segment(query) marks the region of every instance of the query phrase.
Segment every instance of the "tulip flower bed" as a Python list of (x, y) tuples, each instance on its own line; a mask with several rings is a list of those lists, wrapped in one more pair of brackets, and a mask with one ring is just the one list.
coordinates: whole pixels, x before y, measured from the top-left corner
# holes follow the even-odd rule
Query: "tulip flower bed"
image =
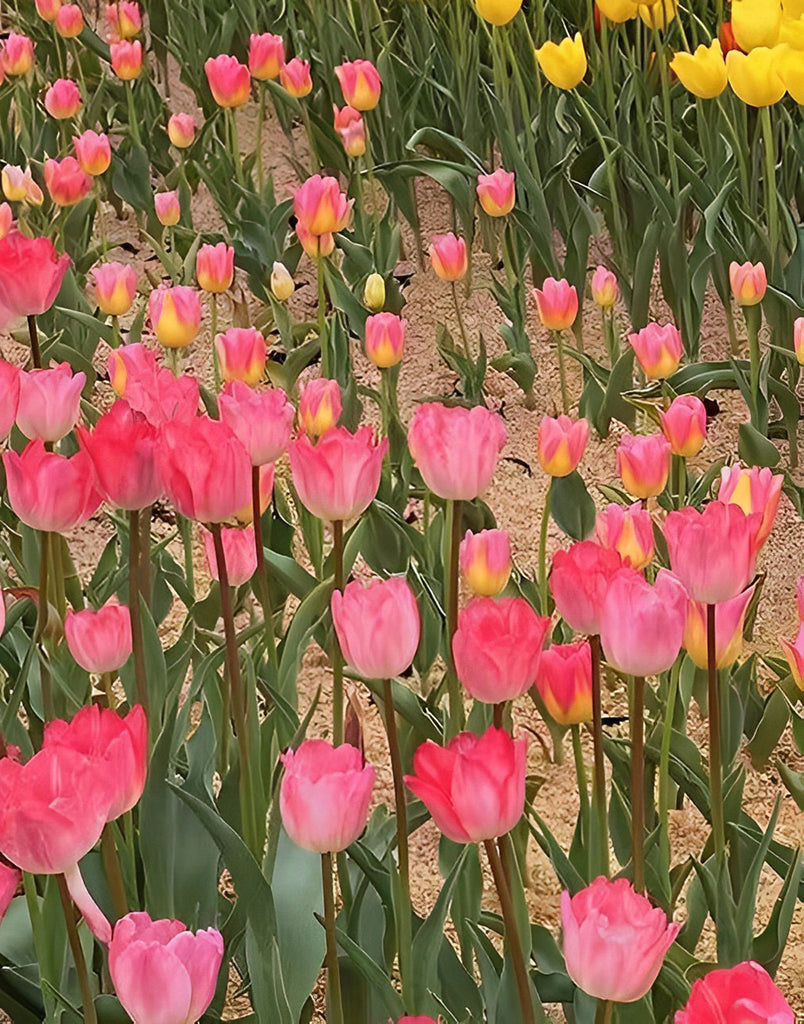
[(15, 1024), (188, 1024), (236, 1018), (263, 1023), (607, 1024), (790, 1024), (803, 1012), (804, 578), (799, 560), (804, 494), (798, 470), (799, 365), (804, 363), (804, 7), (800, 0), (709, 2), (458, 0), (431, 5), (382, 0), (73, 3), (18, 0), (0, 13), (0, 435), (4, 445), (0, 554), (0, 1007)]

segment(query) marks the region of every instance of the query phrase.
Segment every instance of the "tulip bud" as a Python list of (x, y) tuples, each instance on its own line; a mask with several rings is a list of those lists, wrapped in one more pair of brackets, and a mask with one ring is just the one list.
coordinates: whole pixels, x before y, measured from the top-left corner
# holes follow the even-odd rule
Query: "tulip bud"
[(285, 302), (292, 296), (295, 290), (295, 284), (293, 279), (289, 272), (283, 263), (276, 261), (273, 264), (270, 280), (270, 285), (271, 291), (275, 299), (280, 302)]
[(53, 22), (57, 15), (60, 6), (61, 0), (35, 0), (35, 4), (37, 12), (42, 19), (47, 22)]
[(216, 245), (205, 244), (199, 248), (196, 259), (196, 275), (199, 287), (206, 292), (217, 294), (225, 293), (231, 286), (234, 278), (234, 249), (222, 241)]
[(617, 470), (626, 489), (633, 497), (642, 498), (656, 496), (664, 490), (669, 475), (671, 451), (670, 445), (663, 435), (656, 434), (647, 436), (624, 435), (617, 450)]
[(77, 38), (81, 34), (84, 28), (84, 21), (81, 9), (77, 4), (69, 3), (61, 6), (56, 17), (55, 24), (55, 28), (58, 34), (64, 39)]
[(117, 77), (124, 81), (130, 81), (135, 79), (140, 75), (143, 65), (143, 54), (142, 45), (139, 40), (131, 41), (125, 39), (110, 44), (110, 56), (112, 69)]
[(587, 70), (587, 59), (581, 33), (577, 32), (573, 38), (567, 37), (558, 44), (548, 41), (535, 51), (535, 56), (541, 70), (550, 83), (563, 90), (573, 90), (583, 79)]
[(2, 69), (7, 76), (18, 77), (27, 74), (32, 68), (34, 60), (34, 44), (30, 38), (19, 33), (11, 32), (6, 38), (2, 50)]
[(419, 644), (421, 626), (419, 609), (413, 591), (403, 577), (393, 577), (385, 580), (373, 578), (366, 584), (358, 580), (350, 581), (342, 592), (336, 589), (331, 597), (331, 610), (338, 641), (346, 663), (366, 679), (393, 679), (410, 668)]
[(718, 33), (718, 40), (722, 53), (724, 57), (730, 50), (740, 50), (741, 48), (737, 42), (734, 34), (731, 21), (725, 21), (721, 23)]
[(169, 287), (161, 286), (150, 293), (148, 304), (148, 315), (157, 340), (162, 345), (169, 348), (183, 348), (189, 346), (197, 336), (202, 315), (200, 298), (193, 289), (185, 286)]
[(251, 79), (248, 68), (233, 56), (223, 54), (213, 58), (208, 58), (204, 66), (207, 81), (214, 100), (222, 108), (231, 109), (246, 105), (251, 91)]
[(665, 521), (664, 532), (672, 570), (681, 581), (691, 599), (708, 604), (718, 604), (732, 599), (745, 590), (755, 570), (757, 548), (754, 539), (759, 525), (760, 515), (746, 515), (740, 507), (717, 500), (709, 502), (702, 512), (690, 507), (671, 512)]
[(364, 305), (369, 309), (375, 312), (381, 311), (384, 307), (386, 295), (384, 278), (378, 273), (374, 272), (369, 275), (364, 286), (363, 301)]
[(791, 643), (783, 638), (779, 641), (788, 663), (794, 683), (800, 691), (804, 691), (804, 622), (799, 628), (795, 641)]
[(73, 139), (74, 147), (78, 162), (84, 172), (93, 177), (101, 175), (109, 168), (111, 161), (111, 149), (108, 137), (104, 134), (99, 134), (91, 130), (87, 130), (81, 135)]
[(502, 217), (510, 213), (515, 204), (515, 174), (500, 167), (491, 174), (478, 176), (476, 187), (476, 191), (481, 207), (488, 216), (495, 217)]
[(324, 378), (316, 378), (308, 383), (300, 394), (298, 414), (300, 426), (311, 440), (319, 438), (335, 427), (340, 417), (342, 410), (340, 388), (337, 381)]
[(76, 424), (79, 414), (81, 393), (86, 383), (86, 375), (82, 372), (74, 373), (68, 362), (20, 373), (19, 378), (19, 399), (16, 422), (21, 432), (30, 440), (40, 439), (47, 443), (54, 443), (67, 435)]
[(365, 128), (362, 116), (358, 111), (348, 105), (339, 110), (336, 105), (333, 105), (334, 123), (334, 128), (341, 140), (345, 152), (349, 157), (354, 159), (363, 156), (366, 151), (366, 141)]
[(721, 481), (717, 497), (719, 502), (737, 505), (748, 517), (756, 513), (760, 519), (754, 534), (755, 552), (765, 543), (772, 529), (777, 512), (784, 478), (781, 474), (773, 474), (769, 468), (755, 466), (749, 469), (744, 469), (737, 465), (721, 469)]
[(804, 317), (798, 317), (794, 324), (793, 336), (794, 348), (797, 360), (800, 365), (804, 365)]
[(181, 214), (178, 192), (177, 190), (162, 192), (154, 194), (154, 205), (157, 218), (162, 225), (166, 227), (174, 226), (179, 221)]
[(639, 14), (641, 19), (649, 28), (662, 30), (666, 29), (676, 16), (677, 10), (677, 0), (653, 0), (653, 2), (639, 3)]
[(566, 477), (576, 469), (583, 455), (589, 437), (589, 422), (585, 419), (574, 421), (567, 416), (562, 415), (557, 418), (544, 416), (540, 424), (537, 443), (538, 458), (542, 469), (552, 477)]
[(279, 77), (281, 85), (290, 95), (296, 98), (302, 98), (312, 92), (312, 82), (309, 62), (303, 61), (300, 57), (295, 57), (281, 68)]
[(127, 661), (132, 651), (132, 638), (129, 608), (112, 601), (97, 610), (67, 611), (64, 625), (65, 637), (69, 651), (75, 661), (88, 672), (100, 674), (115, 672)]
[(566, 727), (592, 720), (592, 662), (590, 644), (584, 640), (564, 645), (553, 645), (542, 652), (536, 678), (536, 686), (548, 712), (555, 722)]
[(50, 159), (45, 160), (44, 171), (45, 184), (51, 199), (56, 205), (63, 207), (73, 206), (86, 197), (92, 186), (92, 179), (81, 167), (76, 159), (68, 156), (59, 161)]
[(598, 514), (596, 522), (596, 538), (603, 547), (616, 551), (621, 557), (623, 564), (637, 570), (641, 570), (650, 563), (654, 553), (654, 537), (652, 520), (647, 510), (643, 509), (639, 501), (630, 506), (626, 507), (613, 503)]
[(601, 265), (596, 268), (591, 281), (591, 289), (594, 302), (604, 309), (612, 309), (616, 303), (619, 295), (619, 288), (616, 275)]
[(374, 109), (379, 102), (382, 85), (381, 78), (375, 66), (368, 60), (361, 59), (345, 63), (335, 68), (335, 74), (338, 79), (345, 100), (348, 105), (358, 111), (368, 111)]
[(733, 261), (729, 267), (729, 277), (732, 293), (738, 304), (745, 307), (749, 307), (759, 304), (764, 297), (767, 287), (767, 278), (764, 266), (761, 262), (755, 265), (748, 262), (741, 265)]
[(700, 399), (692, 395), (683, 395), (675, 398), (666, 412), (659, 412), (663, 432), (671, 447), (672, 454), (686, 458), (693, 457), (698, 454), (703, 446), (706, 436), (707, 425), (706, 408)]
[(628, 335), (628, 340), (647, 379), (662, 379), (671, 376), (679, 366), (683, 353), (683, 346), (681, 336), (677, 328), (673, 324), (661, 325), (652, 322), (639, 331)]
[(254, 328), (232, 328), (215, 337), (215, 347), (221, 373), (225, 382), (239, 381), (250, 386), (258, 384), (263, 377), (267, 354), (267, 349), (263, 334)]
[(133, 302), (137, 287), (137, 275), (131, 266), (113, 262), (97, 266), (91, 271), (94, 283), (95, 300), (101, 312), (109, 316), (121, 316), (128, 312)]
[(506, 24), (514, 18), (521, 8), (523, 0), (476, 0), (476, 5), (479, 15), (486, 21), (495, 26), (501, 26)]
[(195, 120), (191, 114), (183, 113), (176, 113), (171, 116), (169, 120), (167, 129), (169, 138), (173, 146), (179, 149), (184, 149), (189, 147), (194, 140), (196, 127)]
[(250, 35), (249, 54), (249, 70), (252, 77), (261, 81), (277, 79), (285, 62), (284, 44), (281, 36), (268, 33)]
[(576, 319), (578, 311), (578, 297), (576, 288), (563, 279), (559, 280), (548, 277), (543, 284), (542, 289), (534, 289), (534, 295), (540, 319), (544, 327), (553, 331), (560, 331), (570, 328)]
[(384, 369), (397, 365), (402, 359), (404, 351), (406, 320), (390, 312), (382, 312), (368, 317), (365, 326), (365, 352), (370, 361), (376, 366)]
[(82, 98), (77, 84), (70, 79), (59, 79), (49, 87), (45, 95), (44, 104), (46, 110), (51, 117), (58, 120), (66, 120), (75, 117), (81, 108), (82, 104)]
[(304, 182), (294, 193), (293, 202), (294, 211), (299, 223), (309, 235), (318, 236), (335, 233), (343, 230), (350, 221), (354, 200), (348, 200), (341, 190), (337, 179), (329, 176), (313, 175)]
[(468, 268), (468, 260), (467, 249), (465, 240), (450, 232), (444, 235), (436, 235), (432, 236), (429, 253), (433, 268), (437, 276), (444, 281), (453, 282), (460, 280), (465, 276)]
[(493, 597), (501, 593), (507, 585), (512, 569), (512, 564), (509, 537), (507, 531), (496, 529), (483, 530), (476, 534), (467, 531), (460, 546), (459, 562), (461, 574), (465, 584), (473, 593), (480, 596)]
[(295, 233), (306, 254), (314, 259), (321, 259), (326, 258), (334, 251), (335, 245), (333, 233), (326, 233), (319, 235), (314, 234), (306, 229), (300, 220), (295, 227)]
[(607, 549), (592, 541), (583, 541), (573, 545), (568, 551), (560, 550), (555, 553), (550, 578), (550, 586), (558, 612), (571, 628), (578, 632), (594, 635), (600, 633), (600, 622), (609, 586), (614, 576), (622, 567), (622, 560), (616, 551)]

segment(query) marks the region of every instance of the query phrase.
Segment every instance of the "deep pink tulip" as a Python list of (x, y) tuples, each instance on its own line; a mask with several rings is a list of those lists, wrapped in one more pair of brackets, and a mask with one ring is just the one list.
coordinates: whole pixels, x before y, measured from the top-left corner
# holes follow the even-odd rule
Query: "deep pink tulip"
[(804, 574), (798, 578), (796, 592), (796, 601), (798, 617), (800, 622), (804, 622)]
[(594, 302), (604, 309), (612, 309), (616, 303), (619, 296), (619, 287), (616, 275), (604, 266), (599, 265), (593, 274), (591, 281), (591, 291)]
[(125, 400), (118, 400), (99, 419), (93, 431), (79, 427), (78, 436), (80, 447), (87, 451), (94, 466), (98, 488), (106, 501), (115, 507), (132, 511), (142, 509), (156, 501), (164, 492), (159, 463), (159, 432), (142, 413), (133, 410)]
[(217, 524), (232, 519), (243, 507), (251, 504), (251, 461), (242, 443), (226, 423), (206, 417), (198, 417), (190, 422), (173, 422), (164, 426), (162, 432), (162, 476), (167, 495), (179, 513), (190, 519), (205, 523)]
[(75, 154), (81, 169), (86, 173), (93, 177), (101, 175), (109, 168), (111, 161), (111, 148), (108, 136), (88, 130), (73, 139)]
[(54, 366), (19, 373), (19, 402), (16, 421), (21, 432), (30, 440), (41, 440), (47, 442), (56, 442), (68, 434), (76, 424), (79, 415), (81, 393), (86, 381), (86, 376), (82, 371), (74, 374), (69, 363), (65, 362)]
[(110, 60), (112, 69), (116, 76), (124, 81), (130, 81), (136, 78), (141, 74), (143, 65), (143, 51), (141, 42), (137, 40), (132, 41), (125, 39), (110, 44)]
[(132, 305), (137, 292), (137, 274), (131, 265), (114, 262), (97, 265), (91, 272), (93, 280), (95, 300), (101, 312), (109, 316), (121, 316), (128, 312)]
[(746, 515), (739, 506), (712, 500), (701, 512), (690, 507), (669, 513), (664, 528), (671, 568), (684, 585), (692, 599), (707, 604), (714, 604), (734, 598), (745, 589), (754, 573), (756, 557), (753, 540), (759, 518), (758, 514)]
[(267, 355), (267, 348), (265, 340), (261, 332), (254, 328), (231, 328), (215, 338), (215, 348), (222, 377), (225, 382), (238, 381), (251, 386), (258, 384), (263, 377)]
[(770, 534), (776, 517), (784, 478), (782, 474), (773, 474), (768, 467), (753, 467), (745, 469), (737, 465), (722, 468), (720, 486), (718, 492), (718, 501), (739, 506), (746, 515), (757, 515), (754, 545), (756, 553), (762, 547)]
[(205, 244), (199, 248), (196, 259), (196, 275), (199, 287), (205, 292), (214, 293), (223, 293), (231, 287), (234, 277), (234, 249), (223, 241), (215, 245)]
[(497, 466), (499, 455), (507, 440), (507, 432), (501, 417), (481, 405), (470, 409), (460, 406), (450, 407), (437, 402), (421, 404), (414, 414), (408, 432), (408, 443), (411, 453), (427, 487), (440, 498), (451, 500), (472, 500), (488, 488)]
[(76, 38), (80, 36), (85, 26), (83, 14), (79, 5), (72, 3), (64, 4), (60, 7), (55, 20), (55, 28), (57, 33), (63, 38), (67, 39)]
[(249, 44), (249, 70), (252, 77), (261, 81), (277, 79), (285, 62), (284, 44), (281, 35), (268, 33), (251, 34)]
[(132, 640), (129, 608), (113, 601), (108, 603), (96, 611), (92, 609), (85, 609), (78, 612), (68, 609), (64, 624), (65, 637), (69, 651), (75, 661), (88, 672), (100, 674), (115, 672), (127, 661), (132, 651)]
[(12, 229), (0, 242), (0, 326), (10, 319), (44, 313), (53, 305), (71, 261), (67, 254), (60, 257), (49, 238), (29, 238)]
[(333, 104), (333, 123), (334, 129), (341, 141), (346, 155), (353, 159), (363, 156), (366, 151), (366, 138), (365, 125), (361, 113), (353, 108), (347, 105), (340, 109)]
[(663, 325), (652, 323), (638, 331), (627, 336), (645, 376), (649, 379), (660, 379), (669, 377), (676, 371), (683, 355), (683, 346), (681, 336), (677, 328), (671, 324)]
[(34, 43), (28, 36), (11, 31), (5, 39), (0, 55), (2, 59), (2, 71), (7, 75), (13, 77), (24, 76), (33, 67), (34, 59)]
[(13, 210), (7, 201), (0, 204), (0, 241), (7, 236), (14, 226)]
[(335, 629), (345, 662), (366, 679), (392, 679), (409, 668), (416, 653), (420, 636), (420, 614), (414, 594), (404, 577), (393, 577), (387, 580), (373, 579), (365, 586), (359, 579), (349, 582), (342, 593), (336, 589), (332, 594), (331, 607)]
[(686, 458), (693, 457), (699, 453), (706, 439), (707, 427), (706, 409), (703, 402), (694, 395), (680, 395), (673, 400), (666, 412), (660, 410), (659, 414), (663, 433), (670, 444), (672, 454)]
[(451, 233), (432, 236), (429, 248), (429, 254), (433, 270), (440, 279), (449, 282), (454, 282), (460, 280), (466, 275), (468, 268), (468, 259), (467, 248), (465, 240)]
[(342, 407), (340, 387), (336, 381), (328, 378), (315, 378), (307, 383), (301, 391), (299, 401), (299, 425), (308, 437), (315, 439), (323, 435), (336, 426), (341, 415)]
[(367, 317), (365, 325), (365, 352), (370, 361), (379, 368), (388, 368), (396, 365), (403, 359), (407, 321), (395, 314), (388, 312), (381, 312)]
[(163, 285), (151, 292), (148, 303), (148, 316), (158, 343), (168, 348), (183, 348), (192, 343), (198, 333), (202, 316), (202, 308), (199, 294), (192, 288), (185, 286), (168, 287)]
[(295, 190), (293, 200), (294, 213), (300, 224), (310, 235), (319, 236), (340, 232), (347, 226), (351, 218), (354, 200), (347, 200), (346, 194), (342, 193), (337, 179), (329, 176), (313, 175)]
[(334, 747), (324, 740), (306, 740), (295, 751), (289, 750), (280, 757), (285, 768), (280, 791), (280, 807), (283, 824), (291, 840), (303, 849), (318, 853), (342, 851), (354, 842), (366, 827), (375, 779), (375, 767), (363, 763), (362, 753), (349, 743)]
[(729, 265), (729, 280), (733, 296), (738, 304), (745, 307), (759, 304), (764, 297), (767, 289), (767, 277), (764, 265), (760, 262), (755, 265), (748, 262), (741, 265), (734, 261)]
[(376, 107), (379, 101), (382, 87), (382, 81), (378, 71), (371, 61), (363, 59), (358, 59), (338, 66), (334, 69), (346, 103), (355, 109), (362, 112), (371, 110)]
[(44, 165), (44, 176), (46, 188), (54, 204), (61, 207), (69, 207), (75, 205), (88, 195), (92, 187), (92, 179), (81, 167), (78, 161), (74, 157), (68, 156), (60, 160), (46, 159)]
[(388, 447), (387, 439), (378, 440), (370, 427), (364, 426), (352, 433), (344, 427), (331, 428), (314, 445), (306, 434), (298, 437), (291, 445), (289, 451), (290, 465), (294, 486), (303, 505), (318, 518), (329, 521), (344, 521), (353, 519), (362, 514), (376, 495), (379, 485), (383, 459)]
[(569, 644), (553, 645), (541, 652), (536, 679), (536, 686), (548, 712), (557, 723), (566, 726), (575, 725), (592, 720), (592, 671), (591, 648), (587, 641), (577, 641)]
[(495, 704), (518, 698), (534, 685), (543, 644), (550, 626), (549, 618), (539, 616), (525, 599), (520, 597), (501, 598), (479, 597), (469, 602), (460, 612), (456, 631), (452, 639), (452, 650), (457, 676), (471, 697), (486, 703)]
[(258, 392), (239, 381), (233, 381), (225, 385), (219, 397), (219, 409), (220, 419), (229, 426), (247, 450), (253, 467), (276, 461), (289, 447), (295, 415), (295, 410), (282, 388), (272, 388)]
[(160, 224), (165, 227), (175, 226), (179, 221), (181, 217), (181, 209), (178, 191), (176, 190), (156, 192), (154, 195), (154, 205), (156, 216)]
[(417, 748), (413, 760), (414, 774), (405, 776), (406, 785), (426, 806), (439, 830), (449, 839), (458, 843), (477, 843), (506, 834), (520, 821), (524, 808), (527, 740), (525, 736), (515, 740), (504, 730), (491, 727), (480, 737), (468, 732), (460, 733), (444, 748), (429, 740)]
[(686, 1006), (675, 1014), (674, 1024), (755, 1024), (794, 1024), (795, 1015), (784, 996), (765, 969), (758, 962), (746, 961), (731, 968), (712, 971), (694, 982)]
[(680, 924), (668, 921), (664, 911), (654, 907), (646, 897), (636, 893), (628, 880), (621, 878), (613, 881), (600, 877), (573, 897), (565, 890), (560, 898), (564, 940), (564, 954), (568, 973), (577, 986), (589, 996), (618, 1003), (630, 1003), (641, 999), (653, 986), (666, 955), (681, 928)]
[(642, 677), (659, 674), (670, 668), (681, 649), (686, 620), (687, 596), (683, 585), (673, 574), (663, 569), (659, 571), (654, 584), (650, 584), (642, 574), (631, 568), (623, 568), (612, 579), (607, 592), (600, 623), (601, 643), (609, 664), (622, 673)]
[(235, 108), (245, 105), (250, 97), (251, 79), (248, 67), (237, 60), (234, 56), (221, 55), (214, 58), (209, 58), (204, 65), (207, 81), (214, 100), (221, 108)]
[(476, 191), (479, 203), (486, 214), (492, 217), (503, 217), (511, 212), (515, 204), (515, 174), (500, 167), (490, 174), (482, 174), (477, 177)]
[(283, 88), (292, 96), (296, 98), (302, 98), (312, 92), (312, 82), (309, 61), (305, 61), (299, 57), (294, 57), (280, 69), (280, 82)]
[(142, 29), (142, 19), (139, 4), (130, 0), (114, 0), (105, 7), (104, 18), (112, 40), (129, 39), (137, 35)]
[(617, 552), (603, 547), (592, 541), (583, 541), (573, 545), (569, 550), (560, 550), (555, 553), (550, 578), (550, 586), (558, 612), (571, 628), (578, 632), (593, 635), (600, 634), (600, 621), (609, 586), (614, 576), (622, 567), (622, 560)]
[(0, 921), (2, 921), (11, 903), (22, 880), (22, 874), (17, 868), (0, 862)]
[(545, 415), (540, 422), (537, 443), (537, 452), (540, 464), (543, 470), (552, 477), (565, 477), (574, 471), (580, 462), (588, 441), (589, 431), (589, 422), (583, 418), (576, 421), (565, 415), (561, 415), (556, 418)]
[[(242, 528), (222, 528), (221, 535), (229, 585), (235, 587), (239, 586), (251, 579), (257, 567), (257, 558), (253, 526)], [(218, 582), (219, 575), (212, 533), (202, 527), (201, 530), (208, 569), (212, 578)]]
[(620, 556), (624, 565), (640, 570), (650, 563), (654, 553), (654, 541), (653, 524), (649, 512), (643, 508), (639, 501), (626, 508), (613, 502), (598, 514), (596, 522), (596, 538), (603, 547), (614, 549)]
[(134, 1024), (192, 1024), (206, 1012), (214, 996), (223, 956), (224, 943), (221, 933), (214, 928), (200, 929), (194, 934), (179, 920), (153, 920), (145, 912), (133, 912), (117, 921), (109, 947), (109, 970), (118, 999)]
[(47, 451), (41, 439), (28, 444), (21, 454), (8, 450), (3, 457), (6, 471), (9, 502), (16, 515), (34, 530), (66, 534), (90, 518), (100, 505), (101, 495), (96, 489), (92, 462), (86, 453), (80, 451), (69, 458)]
[(617, 469), (623, 484), (628, 493), (637, 498), (646, 498), (659, 495), (664, 489), (667, 483), (671, 462), (671, 446), (663, 435), (659, 434), (638, 436), (626, 434), (621, 440), (617, 450)]
[(534, 289), (534, 296), (540, 319), (544, 327), (553, 331), (560, 331), (568, 329), (573, 325), (577, 316), (579, 306), (577, 290), (566, 279), (557, 280), (549, 276), (544, 282), (541, 289)]
[[(726, 668), (735, 663), (742, 653), (745, 619), (748, 607), (756, 587), (750, 587), (730, 600), (715, 605), (715, 630), (716, 662), (718, 669)], [(683, 646), (696, 666), (702, 669), (708, 668), (707, 605), (691, 600), (688, 603)]]
[(475, 595), (491, 597), (495, 596), (503, 591), (507, 584), (512, 570), (512, 562), (509, 535), (504, 529), (488, 529), (475, 534), (467, 530), (459, 550), (459, 562), (461, 574), (466, 585)]
[(75, 117), (81, 109), (82, 99), (78, 85), (72, 79), (58, 79), (50, 86), (46, 92), (44, 100), (45, 109), (50, 116), (58, 120), (66, 120)]
[(16, 366), (0, 358), (0, 440), (4, 440), (8, 436), (16, 418), (19, 402), (21, 370)]
[(170, 141), (173, 146), (179, 149), (186, 149), (193, 143), (195, 136), (196, 126), (194, 117), (191, 114), (179, 112), (170, 116), (168, 123), (167, 130)]

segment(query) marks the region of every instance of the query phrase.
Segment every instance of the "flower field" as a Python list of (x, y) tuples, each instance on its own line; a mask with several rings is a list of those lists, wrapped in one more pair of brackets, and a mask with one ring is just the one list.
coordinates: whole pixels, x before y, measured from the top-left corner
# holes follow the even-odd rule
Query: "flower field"
[(15, 1024), (188, 1024), (235, 1019), (263, 1024), (558, 1024), (793, 1024), (804, 1012), (804, 570), (800, 368), (804, 363), (804, 4), (799, 0), (440, 0), (111, 0), (7, 0), (0, 9), (0, 588), (0, 1010)]

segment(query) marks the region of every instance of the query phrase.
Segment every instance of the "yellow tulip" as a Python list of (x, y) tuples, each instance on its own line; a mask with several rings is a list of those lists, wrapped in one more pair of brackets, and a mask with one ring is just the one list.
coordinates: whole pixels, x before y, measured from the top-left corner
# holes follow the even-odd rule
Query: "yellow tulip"
[(653, 2), (640, 4), (639, 9), (640, 18), (649, 27), (653, 29), (665, 29), (673, 20), (677, 12), (677, 0), (657, 0)]
[(732, 27), (736, 41), (745, 52), (760, 47), (773, 47), (777, 41), (782, 21), (781, 0), (733, 0), (731, 15)]
[(622, 23), (636, 17), (640, 6), (637, 0), (597, 0), (597, 4), (601, 14), (610, 21), (617, 23)]
[(796, 50), (804, 50), (804, 16), (797, 19), (789, 18), (783, 19), (778, 39), (778, 44), (786, 44)]
[(493, 25), (498, 26), (504, 25), (514, 18), (522, 6), (522, 0), (476, 0), (477, 10), (482, 18)]
[(804, 54), (788, 45), (775, 47), (774, 52), (778, 54), (778, 63), (779, 75), (784, 85), (791, 96), (798, 104), (804, 105)]
[(718, 39), (714, 40), (708, 47), (704, 45), (698, 46), (694, 53), (677, 52), (670, 63), (670, 67), (687, 90), (699, 97), (705, 99), (715, 98), (725, 90), (728, 80), (726, 65)]
[(578, 31), (573, 39), (567, 37), (558, 44), (548, 41), (535, 51), (535, 56), (544, 75), (554, 86), (566, 90), (575, 88), (582, 81), (587, 69), (587, 60), (581, 35)]
[(759, 47), (746, 54), (736, 51), (729, 51), (726, 61), (729, 83), (736, 94), (746, 104), (756, 107), (770, 106), (778, 102), (785, 94), (785, 85), (778, 71), (779, 55), (769, 48)]
[(804, 0), (783, 0), (783, 9), (784, 17), (796, 20), (804, 16)]

